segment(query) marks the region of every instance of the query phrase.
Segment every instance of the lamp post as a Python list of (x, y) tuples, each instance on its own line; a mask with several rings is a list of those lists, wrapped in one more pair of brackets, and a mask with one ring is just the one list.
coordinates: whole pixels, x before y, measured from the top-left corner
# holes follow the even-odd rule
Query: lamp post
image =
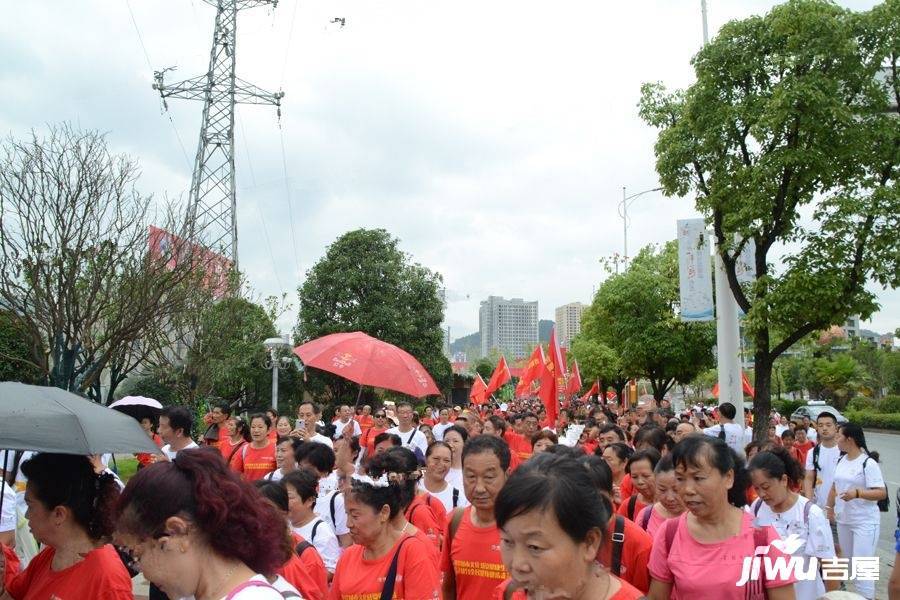
[(285, 337), (274, 337), (266, 339), (263, 343), (264, 347), (268, 350), (268, 356), (264, 367), (272, 370), (272, 409), (277, 412), (278, 408), (278, 376), (280, 363), (284, 363), (284, 366), (288, 366), (291, 361), (290, 357), (278, 357), (279, 350), (286, 348), (291, 348)]
[[(626, 194), (626, 187), (622, 186), (622, 194), (623, 198), (618, 207), (618, 213), (623, 222), (623, 248), (624, 252), (622, 257), (623, 265), (627, 266), (628, 254), (627, 232), (628, 228), (628, 220), (627, 211), (630, 202), (643, 195), (654, 192), (662, 191), (663, 187), (659, 187), (647, 190), (628, 196)], [(618, 261), (616, 264), (618, 273)]]

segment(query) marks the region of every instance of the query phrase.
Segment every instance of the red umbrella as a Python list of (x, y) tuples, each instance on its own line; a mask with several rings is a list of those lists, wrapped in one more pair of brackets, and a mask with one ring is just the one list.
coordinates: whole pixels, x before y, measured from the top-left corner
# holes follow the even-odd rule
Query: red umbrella
[(362, 332), (329, 334), (297, 347), (293, 351), (306, 366), (324, 370), (360, 384), (397, 391), (416, 397), (441, 394), (431, 376), (413, 356), (398, 347), (369, 336)]

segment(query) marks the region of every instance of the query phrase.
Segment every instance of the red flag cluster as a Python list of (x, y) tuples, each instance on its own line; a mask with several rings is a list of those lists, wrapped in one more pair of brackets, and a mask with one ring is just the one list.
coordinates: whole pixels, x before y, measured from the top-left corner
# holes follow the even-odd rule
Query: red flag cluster
[[(554, 327), (551, 333), (548, 350), (546, 356), (541, 344), (535, 348), (523, 370), (515, 391), (516, 397), (522, 397), (534, 393), (533, 385), (535, 381), (540, 381), (538, 394), (547, 412), (547, 417), (550, 422), (555, 422), (559, 412), (558, 396), (563, 387), (567, 397), (579, 393), (583, 385), (577, 361), (573, 361), (573, 367), (566, 384), (563, 376), (566, 372), (566, 366), (563, 354), (557, 341)], [(511, 373), (505, 358), (501, 356), (488, 384), (477, 374), (470, 392), (470, 401), (478, 405), (484, 404), (491, 395), (511, 380)], [(582, 401), (599, 392), (599, 382), (594, 382), (592, 388), (583, 396)]]

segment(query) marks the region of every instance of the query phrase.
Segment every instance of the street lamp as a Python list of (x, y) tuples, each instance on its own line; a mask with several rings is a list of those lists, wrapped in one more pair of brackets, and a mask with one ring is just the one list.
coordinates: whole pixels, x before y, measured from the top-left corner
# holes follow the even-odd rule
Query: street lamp
[(622, 188), (623, 199), (618, 206), (618, 213), (623, 222), (623, 241), (624, 251), (622, 260), (624, 265), (627, 266), (628, 254), (627, 234), (628, 224), (628, 220), (627, 211), (631, 201), (645, 194), (664, 190), (660, 187), (647, 190), (628, 196), (626, 194), (626, 188), (624, 185)]
[(264, 367), (272, 370), (272, 409), (277, 412), (278, 406), (278, 374), (280, 365), (286, 367), (291, 363), (291, 357), (278, 357), (279, 350), (292, 347), (285, 338), (277, 337), (267, 338), (263, 343), (264, 347), (268, 350), (268, 356)]

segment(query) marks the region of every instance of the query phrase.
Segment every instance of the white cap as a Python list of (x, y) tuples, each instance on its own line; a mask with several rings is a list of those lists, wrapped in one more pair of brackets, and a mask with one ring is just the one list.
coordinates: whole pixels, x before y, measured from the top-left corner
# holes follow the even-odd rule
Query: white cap
[(501, 403), (500, 405), (500, 409), (501, 411), (506, 412), (508, 409), (508, 404), (506, 403)]

